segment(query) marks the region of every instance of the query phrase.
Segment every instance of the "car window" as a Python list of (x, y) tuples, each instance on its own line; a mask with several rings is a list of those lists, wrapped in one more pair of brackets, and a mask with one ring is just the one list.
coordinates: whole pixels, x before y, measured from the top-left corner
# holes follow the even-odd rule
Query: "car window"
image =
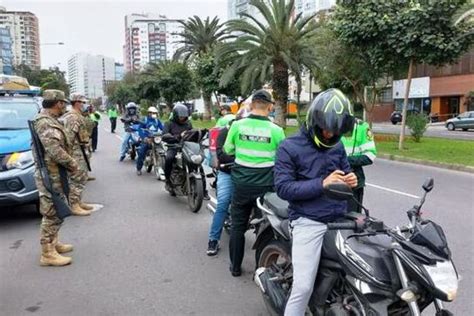
[(17, 129), (28, 129), (28, 120), (33, 119), (38, 112), (38, 108), (35, 102), (26, 102), (22, 100), (16, 101), (5, 101), (0, 99), (0, 130)]
[(468, 118), (469, 117), (469, 113), (468, 112), (464, 112), (466, 113), (463, 113), (457, 116), (460, 118)]

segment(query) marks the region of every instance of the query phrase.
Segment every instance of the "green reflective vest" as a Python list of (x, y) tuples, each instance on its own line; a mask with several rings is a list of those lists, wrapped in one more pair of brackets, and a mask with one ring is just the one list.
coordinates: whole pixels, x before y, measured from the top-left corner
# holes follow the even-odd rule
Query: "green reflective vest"
[(231, 125), (224, 147), (224, 151), (230, 155), (234, 155), (236, 165), (232, 170), (232, 176), (235, 183), (247, 185), (260, 186), (273, 186), (273, 167), (275, 163), (276, 152), (280, 143), (284, 140), (285, 136), (283, 129), (273, 123), (266, 117), (251, 115), (248, 118), (236, 121)]
[(108, 117), (111, 118), (116, 118), (118, 117), (118, 113), (117, 109), (113, 108), (110, 108), (108, 111)]
[(358, 178), (358, 188), (365, 186), (365, 175), (362, 168), (364, 166), (372, 164), (376, 157), (377, 153), (373, 135), (371, 131), (368, 123), (358, 120), (355, 124), (351, 137), (344, 136), (341, 140), (345, 148), (348, 158), (348, 160), (354, 172)]
[(92, 121), (98, 123), (100, 121), (101, 115), (97, 112), (93, 112), (95, 113), (90, 113), (90, 115), (89, 116)]
[(233, 114), (228, 114), (224, 116), (218, 119), (218, 120), (215, 127), (226, 127), (229, 123), (231, 121), (235, 119), (237, 117)]

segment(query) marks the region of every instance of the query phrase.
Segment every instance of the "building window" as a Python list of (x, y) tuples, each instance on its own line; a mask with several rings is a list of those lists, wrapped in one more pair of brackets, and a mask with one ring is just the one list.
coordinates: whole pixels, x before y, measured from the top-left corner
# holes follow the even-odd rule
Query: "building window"
[(393, 102), (393, 94), (392, 89), (390, 86), (389, 88), (385, 88), (380, 91), (379, 96), (379, 102), (384, 103), (389, 103)]

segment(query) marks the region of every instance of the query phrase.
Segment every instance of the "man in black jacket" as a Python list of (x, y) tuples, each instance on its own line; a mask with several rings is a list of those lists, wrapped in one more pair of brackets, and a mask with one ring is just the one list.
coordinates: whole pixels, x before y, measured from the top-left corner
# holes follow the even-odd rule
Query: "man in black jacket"
[[(183, 133), (192, 129), (192, 125), (189, 119), (189, 111), (186, 105), (178, 104), (173, 107), (172, 117), (169, 121), (165, 123), (163, 133), (163, 138), (166, 142), (171, 143), (178, 143), (181, 139)], [(173, 148), (168, 149), (166, 156), (164, 170), (166, 181), (166, 189), (172, 196), (176, 196), (172, 185), (170, 179), (173, 163), (177, 154), (177, 150)]]

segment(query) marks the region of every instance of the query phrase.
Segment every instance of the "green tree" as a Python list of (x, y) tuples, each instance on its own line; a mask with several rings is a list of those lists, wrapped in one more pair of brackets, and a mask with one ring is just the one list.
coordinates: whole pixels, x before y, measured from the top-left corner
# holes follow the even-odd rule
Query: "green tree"
[(65, 73), (57, 67), (52, 67), (48, 69), (34, 69), (26, 65), (22, 64), (14, 67), (14, 73), (19, 76), (23, 77), (27, 79), (30, 85), (39, 86), (42, 90), (49, 89), (56, 89), (64, 91), (66, 95), (69, 95), (69, 85), (68, 85), (65, 77)]
[(316, 24), (310, 22), (314, 16), (305, 18), (300, 14), (293, 18), (294, 6), (294, 1), (274, 0), (268, 5), (264, 2), (259, 0), (251, 0), (250, 4), (255, 7), (262, 16), (261, 21), (254, 16), (245, 13), (241, 15), (248, 20), (232, 20), (227, 23), (230, 31), (240, 34), (233, 42), (223, 44), (218, 56), (224, 56), (231, 53), (240, 52), (221, 79), (224, 84), (231, 81), (235, 76), (240, 76), (243, 90), (255, 85), (259, 81), (264, 82), (270, 76), (275, 97), (276, 105), (276, 123), (284, 127), (286, 126), (286, 118), (289, 82), (289, 72), (301, 73), (301, 65), (307, 65), (309, 69), (313, 69), (314, 55), (308, 41), (315, 34)]
[(156, 86), (158, 89), (161, 96), (165, 101), (170, 110), (171, 110), (175, 102), (185, 101), (191, 97), (194, 91), (193, 74), (187, 65), (176, 61), (165, 61), (160, 63), (156, 67)]
[(473, 37), (466, 22), (453, 23), (455, 14), (466, 4), (468, 0), (438, 0), (434, 2), (418, 0), (404, 1), (392, 0), (380, 1), (340, 2), (336, 10), (336, 16), (339, 22), (336, 27), (339, 37), (346, 43), (359, 48), (371, 56), (372, 60), (389, 64), (400, 62), (405, 62), (408, 67), (407, 81), (403, 109), (403, 118), (398, 149), (402, 150), (405, 136), (405, 131), (407, 106), (414, 64), (424, 63), (439, 66), (454, 62), (472, 45)]
[(224, 26), (220, 22), (216, 16), (211, 20), (209, 16), (204, 20), (197, 16), (194, 16), (185, 21), (180, 22), (183, 27), (183, 32), (179, 33), (181, 40), (177, 42), (185, 45), (176, 51), (174, 59), (181, 59), (194, 62), (195, 69), (197, 74), (197, 86), (201, 90), (205, 106), (204, 120), (210, 119), (212, 111), (212, 95), (219, 86), (217, 81), (212, 78), (214, 71), (212, 55), (216, 46), (229, 37)]
[(133, 85), (127, 84), (123, 83), (125, 82), (120, 82), (115, 86), (113, 90), (110, 91), (109, 97), (109, 101), (112, 103), (117, 103), (121, 105), (125, 105), (130, 102), (138, 102), (138, 97)]

